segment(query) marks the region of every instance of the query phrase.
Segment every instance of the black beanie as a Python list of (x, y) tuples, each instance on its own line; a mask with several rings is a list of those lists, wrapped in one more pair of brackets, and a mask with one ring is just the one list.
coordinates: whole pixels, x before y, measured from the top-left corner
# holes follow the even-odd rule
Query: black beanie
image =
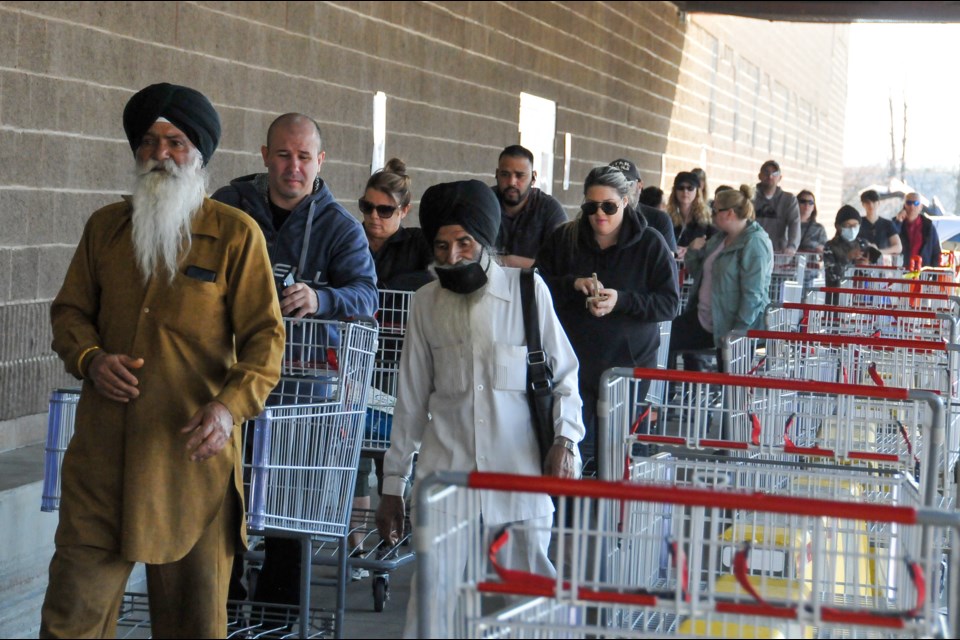
[(181, 130), (200, 152), (205, 166), (212, 157), (218, 145), (221, 134), (221, 125), (219, 116), (211, 103), (204, 95), (193, 89), (187, 87), (165, 83), (161, 83), (148, 86), (137, 93), (128, 101), (123, 113), (123, 126), (134, 155), (141, 144), (144, 135), (157, 120), (162, 117)]
[(428, 242), (432, 246), (440, 227), (451, 225), (460, 225), (484, 247), (494, 247), (498, 236), (501, 215), (499, 201), (491, 188), (479, 180), (471, 180), (438, 184), (429, 187), (423, 195), (420, 202), (419, 213), (420, 224)]
[(855, 220), (859, 223), (861, 221), (861, 217), (857, 209), (849, 205), (843, 205), (837, 212), (835, 224), (839, 226), (845, 222), (851, 220)]

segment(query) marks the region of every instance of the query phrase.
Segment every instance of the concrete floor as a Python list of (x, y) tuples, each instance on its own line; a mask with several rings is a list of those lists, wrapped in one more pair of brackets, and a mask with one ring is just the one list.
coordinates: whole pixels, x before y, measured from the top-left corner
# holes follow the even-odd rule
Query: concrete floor
[[(374, 577), (370, 576), (346, 583), (346, 609), (342, 624), (342, 636), (347, 639), (380, 638), (402, 638), (415, 561), (409, 561), (388, 574), (389, 596), (381, 612), (374, 611)], [(336, 595), (333, 584), (337, 579), (336, 566), (312, 566), (311, 602), (314, 628), (308, 637), (332, 637), (332, 613), (336, 607)], [(117, 634), (117, 638), (149, 638), (150, 634), (146, 597), (126, 597)], [(297, 627), (288, 632), (272, 633), (261, 628), (232, 624), (228, 631), (231, 638), (299, 638)], [(370, 533), (364, 543), (365, 549), (374, 546), (379, 538), (376, 533)], [(315, 557), (332, 556), (333, 551), (315, 547)], [(145, 583), (128, 587), (136, 591), (145, 591)], [(241, 618), (248, 616), (248, 610), (244, 608)], [(254, 561), (247, 566), (258, 566), (258, 562)], [(373, 501), (375, 508), (377, 499), (374, 491)], [(250, 544), (258, 542), (255, 537)]]

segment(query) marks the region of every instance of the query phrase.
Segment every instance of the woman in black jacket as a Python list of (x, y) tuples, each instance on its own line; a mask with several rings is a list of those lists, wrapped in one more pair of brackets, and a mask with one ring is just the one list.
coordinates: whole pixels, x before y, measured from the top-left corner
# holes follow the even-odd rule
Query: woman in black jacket
[[(675, 261), (662, 236), (650, 229), (644, 219), (628, 206), (628, 183), (620, 171), (611, 167), (597, 167), (588, 174), (584, 184), (584, 199), (579, 217), (556, 230), (540, 250), (536, 263), (552, 294), (555, 308), (580, 361), (579, 382), (587, 434), (581, 445), (585, 462), (596, 450), (596, 406), (601, 373), (612, 366), (655, 367), (659, 340), (658, 323), (675, 318), (679, 302)], [(593, 273), (598, 283), (594, 289)]]
[(433, 260), (433, 253), (420, 228), (407, 228), (400, 225), (409, 212), (411, 199), (411, 179), (406, 173), (405, 163), (394, 157), (380, 170), (372, 174), (358, 203), (363, 217), (363, 227), (375, 262), (378, 289), (416, 290), (434, 278), (428, 269)]

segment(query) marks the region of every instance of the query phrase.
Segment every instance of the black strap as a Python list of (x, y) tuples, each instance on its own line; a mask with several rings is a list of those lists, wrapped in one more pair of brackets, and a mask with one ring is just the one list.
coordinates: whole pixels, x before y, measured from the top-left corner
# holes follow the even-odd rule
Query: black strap
[(534, 269), (525, 267), (521, 272), (520, 279), (521, 299), (523, 311), (525, 333), (528, 349), (528, 366), (530, 362), (529, 353), (538, 352), (542, 353), (542, 349), (538, 318), (538, 311), (534, 287)]
[(521, 269), (520, 281), (521, 300), (523, 311), (525, 333), (527, 344), (527, 374), (528, 394), (538, 438), (542, 459), (546, 457), (554, 439), (552, 407), (553, 383), (553, 376), (542, 348), (538, 316), (538, 310), (534, 286), (534, 268)]

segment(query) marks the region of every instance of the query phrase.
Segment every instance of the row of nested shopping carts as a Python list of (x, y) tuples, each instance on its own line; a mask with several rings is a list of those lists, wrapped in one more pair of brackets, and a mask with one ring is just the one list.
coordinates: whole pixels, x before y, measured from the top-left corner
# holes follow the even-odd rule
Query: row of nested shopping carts
[[(418, 601), (420, 637), (765, 637), (769, 638), (960, 637), (960, 559), (954, 551), (960, 526), (956, 496), (960, 395), (957, 391), (956, 326), (960, 313), (955, 271), (853, 270), (842, 288), (809, 287), (811, 296), (798, 303), (779, 300), (768, 309), (768, 331), (735, 333), (726, 338), (723, 351), (725, 374), (623, 368), (607, 370), (601, 383), (598, 480), (566, 481), (478, 473), (445, 475), (420, 484), (415, 537), (419, 569), (435, 586)], [(478, 506), (486, 492), (545, 494), (555, 497), (558, 511), (549, 530), (556, 573), (533, 573), (511, 565), (510, 545), (538, 534), (533, 524), (491, 525), (482, 521)], [(826, 294), (838, 295), (837, 306), (821, 304)], [(660, 392), (645, 391), (650, 382), (659, 383)]]
[[(374, 532), (372, 514), (355, 512), (352, 505), (360, 456), (381, 456), (388, 446), (400, 356), (411, 293), (396, 291), (381, 291), (378, 320), (345, 322), (304, 319), (285, 319), (286, 340), (280, 382), (273, 391), (262, 414), (242, 426), (243, 481), (247, 506), (247, 528), (253, 542), (267, 536), (297, 539), (301, 546), (299, 604), (290, 606), (248, 601), (228, 603), (229, 637), (342, 637), (347, 583), (353, 566), (371, 570), (374, 610), (381, 612), (389, 595), (389, 573), (414, 559), (409, 543), (386, 549)], [(58, 511), (60, 496), (60, 466), (73, 432), (80, 391), (76, 389), (57, 389), (51, 394), (42, 507), (43, 511)], [(119, 614), (119, 627), (133, 638), (150, 626), (146, 594), (126, 593)], [(330, 611), (311, 606), (311, 586), (331, 586), (335, 591), (335, 607)], [(247, 554), (249, 592), (264, 556), (262, 545)], [(317, 566), (334, 568), (333, 574), (314, 571)]]

